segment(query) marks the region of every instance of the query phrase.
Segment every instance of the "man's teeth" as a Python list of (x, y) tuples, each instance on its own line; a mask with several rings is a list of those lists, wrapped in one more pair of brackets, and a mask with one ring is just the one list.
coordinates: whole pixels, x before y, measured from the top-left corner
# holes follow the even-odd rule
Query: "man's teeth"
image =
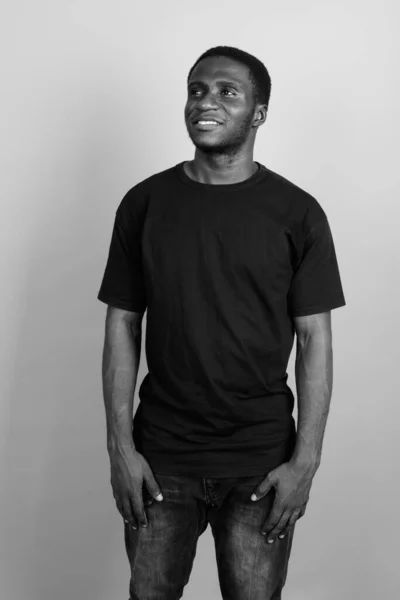
[(198, 121), (199, 124), (220, 124), (214, 121)]

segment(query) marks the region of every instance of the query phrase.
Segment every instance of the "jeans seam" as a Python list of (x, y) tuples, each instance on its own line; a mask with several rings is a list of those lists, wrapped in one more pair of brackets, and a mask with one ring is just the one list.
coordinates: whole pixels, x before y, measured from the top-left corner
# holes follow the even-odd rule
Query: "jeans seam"
[(193, 567), (194, 560), (196, 552), (200, 529), (200, 524), (198, 520), (197, 525), (196, 534), (196, 538), (192, 553), (192, 555), (190, 563), (188, 563), (188, 567), (186, 572), (185, 575), (185, 582), (184, 582), (180, 591), (180, 595), (176, 598), (176, 600), (180, 600), (182, 598), (185, 586), (186, 586), (189, 581), (191, 571)]
[(206, 505), (207, 503), (207, 491), (205, 478), (202, 478), (204, 493), (204, 501)]

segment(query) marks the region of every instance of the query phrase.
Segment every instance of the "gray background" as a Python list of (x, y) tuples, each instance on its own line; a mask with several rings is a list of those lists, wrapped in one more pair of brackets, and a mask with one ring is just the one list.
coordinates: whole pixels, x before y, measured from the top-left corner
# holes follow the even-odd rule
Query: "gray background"
[[(123, 542), (123, 524), (112, 498), (101, 386), (101, 358), (106, 308), (96, 298), (106, 260), (115, 210), (126, 191), (147, 176), (194, 157), (194, 148), (187, 135), (183, 118), (188, 70), (204, 49), (221, 44), (237, 46), (260, 57), (272, 74), (272, 95), (267, 122), (258, 132), (254, 158), (316, 196), (327, 213), (334, 237), (348, 307), (333, 311), (334, 390), (320, 469), (315, 477), (307, 512), (297, 525), (284, 600), (390, 599), (397, 597), (398, 581), (398, 439), (399, 405), (396, 387), (399, 358), (397, 338), (399, 277), (398, 204), (399, 75), (398, 4), (393, 1), (240, 1), (205, 3), (72, 0), (60, 2), (3, 2), (1, 33), (1, 252), (0, 464), (1, 468), (0, 595), (3, 600), (104, 600), (128, 598), (129, 569)], [(220, 600), (212, 536), (209, 528), (200, 539), (192, 575), (183, 598)], [(147, 370), (143, 353), (137, 389)], [(289, 383), (295, 391), (292, 354)]]

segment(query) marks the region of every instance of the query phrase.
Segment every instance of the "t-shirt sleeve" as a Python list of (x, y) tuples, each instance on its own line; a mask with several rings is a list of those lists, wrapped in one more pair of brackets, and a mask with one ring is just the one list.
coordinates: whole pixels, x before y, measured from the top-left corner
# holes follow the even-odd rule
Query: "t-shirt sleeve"
[(288, 309), (291, 316), (303, 316), (326, 312), (345, 305), (345, 302), (332, 234), (327, 218), (325, 217), (317, 224), (313, 226), (306, 236), (303, 245), (301, 259), (293, 276), (288, 296)]
[(107, 261), (100, 289), (97, 296), (99, 300), (113, 307), (134, 312), (145, 312), (147, 304), (142, 264), (141, 241), (141, 219), (131, 211), (126, 211), (126, 204), (123, 200), (116, 211)]

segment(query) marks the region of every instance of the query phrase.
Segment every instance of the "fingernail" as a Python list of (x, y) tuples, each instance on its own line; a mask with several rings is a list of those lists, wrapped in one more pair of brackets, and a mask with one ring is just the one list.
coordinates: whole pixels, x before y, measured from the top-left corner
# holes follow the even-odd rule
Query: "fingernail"
[(270, 544), (274, 542), (274, 540), (273, 539), (269, 539), (268, 542)]
[(252, 494), (251, 499), (252, 500), (254, 501), (257, 500), (257, 496), (254, 494)]
[(163, 496), (161, 493), (156, 496), (156, 500), (161, 501), (163, 500)]
[(284, 535), (279, 535), (279, 538), (282, 539), (286, 536)]

